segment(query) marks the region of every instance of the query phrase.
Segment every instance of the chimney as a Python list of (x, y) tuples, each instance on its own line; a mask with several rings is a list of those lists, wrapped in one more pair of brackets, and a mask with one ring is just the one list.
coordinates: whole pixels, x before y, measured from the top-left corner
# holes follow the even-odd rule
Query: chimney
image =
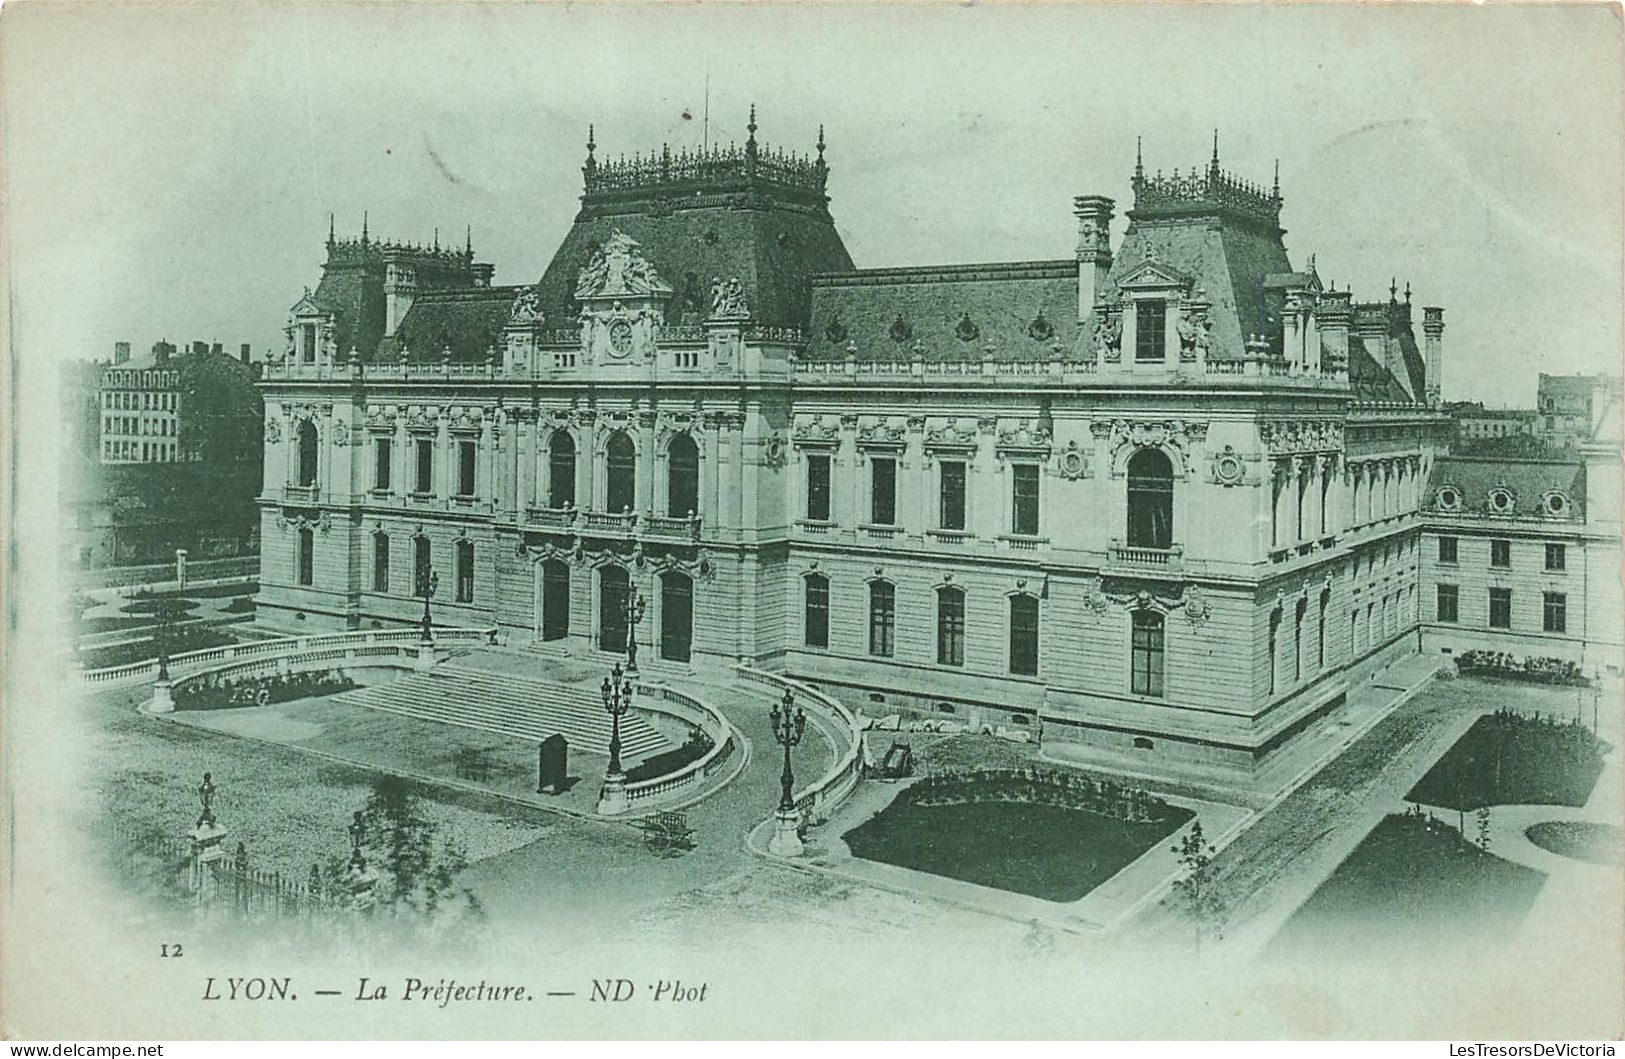
[(192, 341), (190, 349), (191, 353), (194, 357), (201, 358), (207, 355), (208, 349), (208, 345), (201, 341)]
[(1393, 373), (1393, 359), (1390, 352), (1390, 331), (1389, 304), (1365, 304), (1355, 311), (1354, 330), (1369, 357), (1385, 370), (1389, 371), (1408, 395), (1410, 391), (1408, 375), (1402, 371)]
[(131, 347), (129, 341), (119, 341), (115, 343), (113, 362), (115, 366), (124, 364), (128, 362), (130, 358), (130, 351)]
[(1440, 405), (1442, 386), (1442, 336), (1444, 325), (1442, 307), (1423, 307), (1423, 314), (1425, 383), (1426, 403), (1435, 409)]
[(385, 337), (392, 337), (396, 334), (400, 323), (409, 310), (415, 298), (416, 284), (415, 270), (406, 266), (391, 262), (386, 265), (386, 275), (384, 288), (385, 298)]
[(1321, 293), (1320, 302), (1315, 317), (1321, 350), (1323, 370), (1328, 373), (1346, 375), (1349, 367), (1348, 341), (1351, 318), (1351, 297), (1349, 291), (1330, 291)]
[(244, 364), (249, 364), (251, 361), (251, 345), (248, 343), (242, 343), (240, 346), (239, 360)]
[(161, 340), (153, 345), (152, 352), (155, 364), (162, 364), (166, 363), (175, 350), (174, 346), (165, 340)]
[(211, 345), (210, 350), (211, 355), (215, 357), (219, 357), (223, 355), (223, 343), (216, 342)]
[(1081, 325), (1090, 317), (1096, 301), (1104, 292), (1113, 260), (1110, 242), (1110, 227), (1114, 210), (1114, 200), (1103, 196), (1089, 195), (1074, 197), (1074, 211), (1079, 223), (1079, 241), (1077, 249), (1078, 275), (1078, 320)]

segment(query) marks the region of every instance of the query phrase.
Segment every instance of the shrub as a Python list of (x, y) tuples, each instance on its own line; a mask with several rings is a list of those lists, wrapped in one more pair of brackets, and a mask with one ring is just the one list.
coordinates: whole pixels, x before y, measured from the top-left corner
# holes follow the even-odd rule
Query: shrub
[(696, 728), (692, 730), (682, 746), (646, 759), (627, 771), (625, 775), (627, 782), (639, 782), (660, 777), (675, 772), (700, 759), (713, 748), (714, 742), (705, 731)]
[(1130, 822), (1159, 822), (1169, 819), (1175, 811), (1171, 805), (1141, 789), (1085, 775), (1040, 770), (1029, 767), (1017, 769), (985, 769), (962, 773), (941, 773), (928, 776), (902, 791), (897, 799), (905, 804), (926, 805), (971, 804), (1000, 801), (1047, 805), (1079, 810)]
[(1506, 652), (1471, 649), (1455, 656), (1455, 665), (1460, 675), (1491, 676), (1527, 682), (1574, 686), (1587, 686), (1590, 682), (1577, 663), (1559, 658), (1530, 656), (1519, 659)]
[(333, 669), (233, 679), (211, 675), (178, 687), (175, 691), (175, 702), (178, 709), (214, 709), (261, 705), (338, 693), (356, 687), (356, 682), (341, 670)]

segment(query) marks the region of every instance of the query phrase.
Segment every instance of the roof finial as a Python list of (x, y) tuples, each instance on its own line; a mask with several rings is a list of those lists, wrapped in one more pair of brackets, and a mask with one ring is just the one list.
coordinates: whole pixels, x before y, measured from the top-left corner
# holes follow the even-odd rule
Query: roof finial
[(329, 233), (327, 243), (329, 247), (333, 246), (336, 240), (335, 223), (335, 215), (330, 211), (330, 220)]
[(368, 212), (364, 210), (363, 230), (361, 240), (363, 245), (367, 244), (369, 240), (369, 227), (368, 229), (369, 219)]
[(826, 146), (824, 126), (821, 122), (819, 126), (817, 143), (816, 145), (818, 160), (822, 162)]
[(1390, 299), (1391, 303), (1396, 302), (1398, 290), (1397, 285), (1397, 278), (1391, 278), (1390, 295)]
[(1281, 199), (1280, 178), (1280, 169), (1279, 158), (1275, 158), (1274, 169), (1273, 197), (1278, 203)]
[(1136, 140), (1136, 163), (1134, 177), (1135, 181), (1138, 182), (1144, 179), (1143, 154), (1143, 137), (1137, 135)]
[(465, 254), (472, 259), (471, 230), (471, 225), (465, 225)]
[(1218, 145), (1219, 141), (1218, 131), (1215, 127), (1213, 135), (1213, 147), (1210, 168), (1213, 173), (1218, 173), (1220, 164), (1219, 159), (1219, 149)]
[(1410, 284), (1408, 280), (1404, 291), (1405, 301), (1408, 305), (1412, 299), (1412, 292)]
[(433, 248), (436, 252), (439, 250), (438, 237), (438, 227), (433, 228)]
[(756, 108), (753, 102), (750, 107), (749, 119), (747, 127), (748, 133), (748, 143), (755, 143), (755, 134), (758, 127), (756, 121)]

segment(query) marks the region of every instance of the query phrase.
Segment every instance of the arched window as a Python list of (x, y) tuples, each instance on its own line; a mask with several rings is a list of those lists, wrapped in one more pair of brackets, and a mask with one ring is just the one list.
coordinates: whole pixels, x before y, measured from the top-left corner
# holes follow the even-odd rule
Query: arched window
[(606, 450), (607, 476), (606, 485), (606, 511), (617, 514), (632, 510), (635, 506), (636, 486), (636, 450), (631, 440), (624, 432), (618, 431), (609, 438)]
[(313, 584), (313, 558), (314, 542), (313, 531), (308, 528), (302, 528), (298, 530), (297, 541), (297, 581), (300, 586), (309, 586)]
[(686, 662), (690, 660), (692, 644), (693, 587), (692, 579), (680, 571), (670, 570), (661, 575), (661, 631), (660, 650), (661, 658), (669, 661)]
[(869, 585), (869, 644), (870, 654), (879, 657), (891, 657), (894, 652), (895, 612), (895, 588), (890, 582), (874, 581)]
[(390, 567), (389, 536), (382, 532), (378, 532), (373, 535), (373, 576), (374, 592), (385, 593), (389, 592)]
[(964, 662), (965, 630), (965, 594), (962, 588), (946, 586), (937, 590), (937, 621), (938, 627), (937, 646), (938, 664), (962, 666)]
[(829, 618), (829, 578), (820, 574), (808, 574), (804, 579), (804, 644), (809, 647), (828, 648)]
[(626, 608), (630, 585), (627, 570), (618, 566), (610, 565), (602, 568), (599, 575), (600, 587), (599, 610), (599, 650), (613, 652), (622, 652), (626, 650), (628, 626)]
[(1281, 610), (1277, 608), (1269, 615), (1269, 626), (1267, 646), (1268, 652), (1268, 692), (1272, 695), (1276, 692), (1277, 686), (1279, 662), (1279, 639), (1282, 616)]
[(576, 448), (572, 436), (564, 429), (553, 430), (549, 440), (549, 454), (548, 503), (552, 509), (561, 509), (573, 507), (575, 503), (576, 461)]
[(568, 564), (559, 559), (548, 559), (541, 563), (542, 598), (541, 637), (544, 642), (565, 639), (569, 633), (570, 572)]
[(318, 437), (316, 427), (309, 419), (301, 421), (297, 431), (298, 465), (298, 479), (296, 484), (303, 487), (316, 485), (318, 468)]
[(1168, 549), (1172, 543), (1173, 491), (1173, 474), (1170, 459), (1158, 448), (1142, 448), (1130, 458), (1127, 468), (1128, 528), (1128, 544), (1133, 547)]
[(455, 545), (455, 581), (456, 587), (455, 598), (457, 602), (464, 603), (472, 602), (474, 598), (474, 543), (466, 539), (459, 539)]
[(679, 433), (672, 437), (668, 449), (667, 514), (673, 517), (691, 517), (698, 511), (698, 491), (699, 457), (697, 446), (688, 433)]
[(1304, 628), (1307, 609), (1307, 599), (1301, 597), (1297, 602), (1295, 609), (1292, 649), (1293, 653), (1293, 679), (1296, 683), (1302, 679), (1302, 665), (1304, 645)]
[(1162, 697), (1164, 690), (1164, 616), (1154, 611), (1138, 610), (1132, 613), (1131, 642), (1131, 691), (1135, 694), (1153, 697)]
[(1324, 669), (1326, 664), (1326, 627), (1331, 593), (1329, 589), (1323, 589), (1319, 597), (1318, 619), (1316, 628), (1317, 642), (1316, 652), (1317, 662), (1317, 669)]

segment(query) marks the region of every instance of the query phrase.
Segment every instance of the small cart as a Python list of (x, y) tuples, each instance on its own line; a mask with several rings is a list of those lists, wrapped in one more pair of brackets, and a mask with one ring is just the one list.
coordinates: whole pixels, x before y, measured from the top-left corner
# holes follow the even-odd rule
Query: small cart
[(695, 848), (694, 833), (684, 813), (672, 811), (658, 811), (641, 822), (646, 848), (657, 856), (672, 857), (679, 856)]

